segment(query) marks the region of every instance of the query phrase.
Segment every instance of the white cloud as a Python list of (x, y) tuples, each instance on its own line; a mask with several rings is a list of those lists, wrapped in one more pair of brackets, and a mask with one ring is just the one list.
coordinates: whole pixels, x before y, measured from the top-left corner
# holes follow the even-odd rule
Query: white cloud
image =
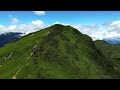
[(12, 18), (12, 24), (15, 24), (19, 22), (20, 21), (16, 18)]
[(44, 25), (43, 21), (39, 20), (37, 20), (30, 22), (31, 23), (17, 25), (0, 25), (0, 35), (1, 33), (10, 32), (20, 32), (28, 34), (29, 33), (34, 32), (38, 30), (43, 29), (45, 27), (45, 23)]
[(37, 21), (31, 21), (33, 22), (26, 24), (22, 24), (18, 26), (20, 27), (18, 27), (21, 31), (26, 33), (26, 34), (37, 31), (38, 30), (42, 29), (46, 27), (44, 23), (42, 22), (44, 21), (39, 20), (35, 20)]
[(32, 21), (32, 24), (35, 25), (42, 25), (43, 23), (43, 21), (39, 20), (35, 20), (37, 21)]
[(109, 25), (120, 25), (120, 20), (116, 21), (114, 21)]
[(102, 37), (96, 37), (95, 34), (96, 33), (101, 30), (97, 29), (100, 28), (98, 26), (94, 24), (92, 25), (83, 25), (79, 24), (77, 25), (71, 25), (75, 28), (78, 29), (81, 33), (89, 35), (91, 38), (92, 36), (93, 41), (94, 40), (98, 38), (100, 39)]
[(109, 38), (120, 37), (120, 20), (116, 20), (118, 21), (114, 21), (102, 24), (101, 28), (102, 26), (102, 31), (99, 26), (98, 28), (95, 24), (94, 26), (88, 25), (90, 26), (83, 25), (75, 27), (76, 28), (81, 32), (86, 34), (90, 36), (90, 38), (91, 36), (93, 40), (100, 39), (101, 40), (105, 38)]
[[(90, 25), (84, 25), (80, 24), (74, 25), (70, 25), (72, 26), (80, 31), (80, 32), (88, 35), (94, 40), (100, 39), (101, 40), (105, 38), (109, 38), (120, 37), (120, 20), (115, 21), (109, 22), (99, 25), (94, 24)], [(69, 25), (71, 24), (59, 23), (61, 22), (56, 22), (53, 24), (58, 24)]]
[(35, 11), (33, 12), (37, 15), (45, 15), (45, 11)]
[(62, 24), (60, 22), (56, 21), (57, 22), (53, 23), (53, 25), (56, 24)]
[(90, 35), (91, 34), (96, 31), (97, 27), (98, 29), (97, 25), (83, 25), (80, 24), (76, 25), (72, 25), (73, 27), (77, 29), (82, 33)]
[[(90, 25), (86, 25), (78, 24), (74, 25), (58, 22), (58, 21), (52, 24), (52, 25), (55, 24), (61, 24), (67, 26), (65, 25), (70, 25), (77, 29), (82, 33), (89, 35), (94, 40), (100, 39), (101, 40), (105, 38), (107, 38), (120, 37), (120, 20), (118, 20), (116, 21), (109, 22), (99, 25), (94, 24)], [(11, 24), (9, 25), (0, 25), (0, 35), (1, 33), (10, 32), (20, 32), (28, 34), (29, 33), (37, 31), (51, 25), (45, 25), (43, 21), (39, 20), (32, 21), (28, 23), (24, 24), (18, 24), (20, 25), (16, 24), (20, 21), (19, 20), (11, 15), (9, 15), (9, 17), (11, 20)]]
[(67, 24), (63, 23), (56, 21), (58, 22), (56, 22), (51, 25), (57, 24), (61, 24), (66, 26), (70, 24)]
[(12, 16), (13, 15), (8, 15), (8, 16), (11, 20), (10, 24), (17, 24), (19, 21), (17, 18)]

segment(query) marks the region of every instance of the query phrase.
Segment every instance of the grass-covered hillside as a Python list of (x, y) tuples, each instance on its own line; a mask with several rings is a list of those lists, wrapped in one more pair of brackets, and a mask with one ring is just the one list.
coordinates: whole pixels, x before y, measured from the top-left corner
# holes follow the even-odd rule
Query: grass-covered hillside
[(99, 50), (100, 51), (103, 53), (107, 60), (110, 60), (108, 61), (112, 62), (112, 67), (113, 65), (116, 70), (120, 71), (120, 44), (110, 44), (104, 41), (100, 40), (96, 40), (95, 43), (96, 46)]
[(98, 40), (96, 40), (95, 43), (97, 48), (101, 50), (102, 52), (103, 50), (103, 52), (107, 58), (115, 59), (118, 60), (116, 59), (120, 60), (120, 44), (110, 44), (104, 41)]
[(79, 32), (79, 31), (74, 28), (70, 26), (65, 26), (58, 24), (54, 25), (39, 31), (32, 33), (21, 38), (4, 46), (0, 48), (0, 78), (3, 79), (57, 79), (91, 79), (116, 78), (120, 78), (120, 74), (118, 70), (114, 67), (112, 62), (106, 58), (103, 54), (95, 45), (91, 38), (88, 36)]

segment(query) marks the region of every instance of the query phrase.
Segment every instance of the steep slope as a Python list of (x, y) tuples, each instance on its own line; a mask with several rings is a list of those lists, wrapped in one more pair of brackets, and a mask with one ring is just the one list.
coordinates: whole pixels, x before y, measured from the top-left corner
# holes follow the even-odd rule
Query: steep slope
[(118, 58), (119, 60), (120, 56), (120, 44), (110, 44), (104, 41), (98, 40), (96, 40), (95, 43), (96, 47), (103, 52), (106, 57), (108, 58), (115, 59), (116, 58), (117, 59)]
[(110, 44), (104, 41), (100, 40), (96, 40), (95, 43), (96, 46), (99, 50), (100, 51), (103, 53), (107, 60), (108, 59), (111, 63), (112, 61), (112, 66), (117, 70), (120, 72), (120, 44)]
[(0, 34), (0, 47), (6, 44), (19, 38), (20, 38), (22, 33), (16, 32), (17, 33), (13, 32), (7, 32), (9, 33)]
[(77, 30), (74, 28), (70, 26), (65, 26), (58, 24), (52, 26), (39, 31), (34, 33), (32, 33), (21, 38), (20, 39), (10, 43), (1, 48), (0, 49), (0, 78), (7, 78), (12, 79), (10, 78), (17, 79), (29, 79), (27, 78), (34, 79), (54, 79), (56, 78), (61, 79), (68, 78), (72, 79), (83, 78), (87, 79), (98, 78), (98, 79), (103, 78), (120, 78), (120, 74), (112, 65), (110, 61), (106, 59), (102, 53), (97, 49), (94, 43), (90, 37), (86, 35), (81, 33)]

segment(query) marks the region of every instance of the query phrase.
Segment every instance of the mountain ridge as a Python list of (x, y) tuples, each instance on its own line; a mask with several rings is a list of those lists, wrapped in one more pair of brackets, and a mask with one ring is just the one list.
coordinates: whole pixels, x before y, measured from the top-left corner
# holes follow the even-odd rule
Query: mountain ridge
[(5, 45), (6, 44), (18, 39), (19, 38), (22, 36), (20, 35), (24, 33), (16, 32), (8, 32), (6, 33), (0, 34), (0, 47)]
[(109, 43), (110, 44), (120, 44), (120, 38), (118, 37), (116, 38), (110, 38), (102, 39), (105, 41)]
[(91, 38), (92, 37), (86, 36), (88, 35), (83, 34), (76, 29), (70, 26), (66, 26), (58, 24), (54, 25), (46, 28), (36, 32), (24, 36), (18, 40), (8, 44), (1, 48), (0, 49), (0, 66), (1, 64), (0, 71), (0, 78), (6, 78), (11, 79), (9, 78), (20, 79), (70, 79), (90, 79), (115, 78), (119, 78), (120, 75), (118, 71), (112, 66), (112, 62), (106, 59), (103, 54), (95, 45)]

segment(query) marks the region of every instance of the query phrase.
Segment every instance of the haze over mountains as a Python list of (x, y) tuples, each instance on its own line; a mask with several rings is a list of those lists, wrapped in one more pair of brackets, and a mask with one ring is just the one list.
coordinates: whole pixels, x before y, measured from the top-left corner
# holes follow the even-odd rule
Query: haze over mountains
[[(9, 43), (4, 46), (0, 48), (0, 78), (3, 79), (57, 79), (84, 79), (107, 79), (120, 78), (119, 51), (120, 46), (118, 45), (114, 45), (114, 46), (107, 43), (99, 40), (94, 42), (92, 40), (88, 35), (83, 34), (76, 29), (70, 26), (65, 26), (60, 24), (56, 24), (54, 25), (46, 28), (36, 32), (29, 34)], [(108, 50), (109, 47), (111, 47), (111, 51)]]
[(111, 44), (120, 44), (120, 38), (119, 37), (117, 38), (110, 38), (102, 39), (105, 41)]
[(22, 33), (18, 32), (14, 33), (16, 32), (7, 32), (9, 33), (0, 34), (0, 47), (8, 43), (17, 39), (21, 37)]

